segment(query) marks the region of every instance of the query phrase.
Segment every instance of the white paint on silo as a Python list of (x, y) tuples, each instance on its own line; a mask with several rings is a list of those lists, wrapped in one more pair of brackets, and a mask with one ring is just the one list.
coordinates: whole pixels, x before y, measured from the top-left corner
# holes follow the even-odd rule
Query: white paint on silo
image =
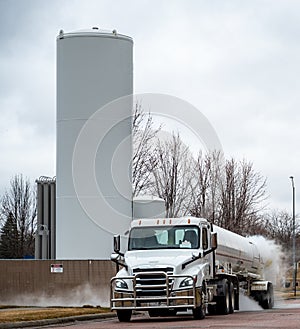
[[(56, 254), (58, 259), (109, 259), (112, 249), (113, 234), (125, 232), (116, 232), (116, 226), (122, 231), (132, 217), (131, 183), (130, 178), (131, 144), (131, 118), (132, 104), (131, 97), (125, 97), (122, 101), (110, 102), (133, 93), (133, 65), (132, 54), (133, 42), (130, 37), (93, 28), (89, 30), (67, 33), (61, 31), (57, 39), (57, 169)], [(117, 223), (125, 223), (123, 226)]]

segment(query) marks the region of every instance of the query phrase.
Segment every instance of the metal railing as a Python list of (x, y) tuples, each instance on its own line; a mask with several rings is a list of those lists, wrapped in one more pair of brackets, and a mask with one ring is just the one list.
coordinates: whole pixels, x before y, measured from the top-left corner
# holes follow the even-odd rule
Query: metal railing
[[(140, 272), (133, 276), (113, 277), (110, 284), (110, 305), (112, 310), (123, 309), (129, 309), (142, 310), (158, 308), (194, 308), (197, 306), (196, 289), (195, 282), (193, 276), (187, 275), (171, 275), (164, 272), (158, 272), (153, 271), (149, 272)], [(193, 285), (189, 287), (179, 288), (175, 290), (173, 289), (175, 280), (179, 278), (192, 278)], [(119, 289), (115, 289), (115, 281), (117, 280), (132, 281), (132, 290)], [(148, 277), (150, 281), (154, 277), (157, 279), (152, 282), (145, 283)]]

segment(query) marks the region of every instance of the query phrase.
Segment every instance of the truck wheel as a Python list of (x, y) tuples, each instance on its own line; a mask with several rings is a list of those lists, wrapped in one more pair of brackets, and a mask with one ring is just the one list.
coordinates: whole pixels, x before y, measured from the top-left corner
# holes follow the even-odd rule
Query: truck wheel
[(230, 310), (230, 299), (229, 284), (227, 280), (223, 280), (223, 284), (224, 296), (219, 297), (217, 303), (217, 313), (220, 314), (226, 315), (229, 314)]
[(131, 318), (132, 312), (132, 310), (117, 310), (117, 316), (120, 322), (129, 322)]
[(273, 288), (272, 284), (269, 284), (267, 290), (267, 291), (264, 295), (261, 301), (261, 306), (265, 309), (269, 309), (273, 308), (274, 304), (274, 301)]
[(235, 301), (235, 295), (233, 283), (231, 283), (233, 282), (229, 283), (229, 290), (230, 298), (229, 313), (234, 313)]
[(205, 306), (203, 305), (199, 306), (201, 307), (197, 307), (193, 309), (193, 316), (195, 320), (201, 320), (205, 318)]
[(200, 306), (193, 309), (193, 316), (195, 320), (201, 320), (205, 318), (206, 312), (206, 304), (204, 303), (206, 292), (207, 294), (206, 287), (205, 283), (203, 283), (203, 287), (204, 291), (201, 292), (201, 304)]

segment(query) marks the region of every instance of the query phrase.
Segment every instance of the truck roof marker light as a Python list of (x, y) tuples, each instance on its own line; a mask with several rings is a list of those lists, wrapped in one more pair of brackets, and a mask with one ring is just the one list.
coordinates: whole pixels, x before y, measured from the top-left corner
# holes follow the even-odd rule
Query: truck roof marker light
[(189, 217), (188, 222), (189, 225), (191, 221)]
[(139, 225), (141, 225), (142, 221), (140, 219), (139, 221)]
[(166, 224), (166, 220), (164, 218), (163, 223), (164, 224)]
[(159, 224), (159, 218), (156, 223), (157, 224)]
[(169, 223), (170, 224), (172, 224), (172, 220), (170, 218)]

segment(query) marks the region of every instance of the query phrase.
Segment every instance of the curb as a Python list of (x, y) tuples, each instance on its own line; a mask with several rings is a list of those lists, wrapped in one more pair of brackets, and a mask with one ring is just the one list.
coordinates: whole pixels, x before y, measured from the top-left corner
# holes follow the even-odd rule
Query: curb
[(1, 329), (12, 328), (24, 328), (37, 326), (43, 326), (57, 324), (61, 324), (79, 321), (85, 321), (99, 319), (111, 318), (116, 317), (115, 313), (110, 312), (108, 313), (95, 314), (85, 315), (73, 316), (58, 318), (52, 319), (48, 319), (29, 321), (14, 322), (4, 323), (0, 323), (0, 327)]

